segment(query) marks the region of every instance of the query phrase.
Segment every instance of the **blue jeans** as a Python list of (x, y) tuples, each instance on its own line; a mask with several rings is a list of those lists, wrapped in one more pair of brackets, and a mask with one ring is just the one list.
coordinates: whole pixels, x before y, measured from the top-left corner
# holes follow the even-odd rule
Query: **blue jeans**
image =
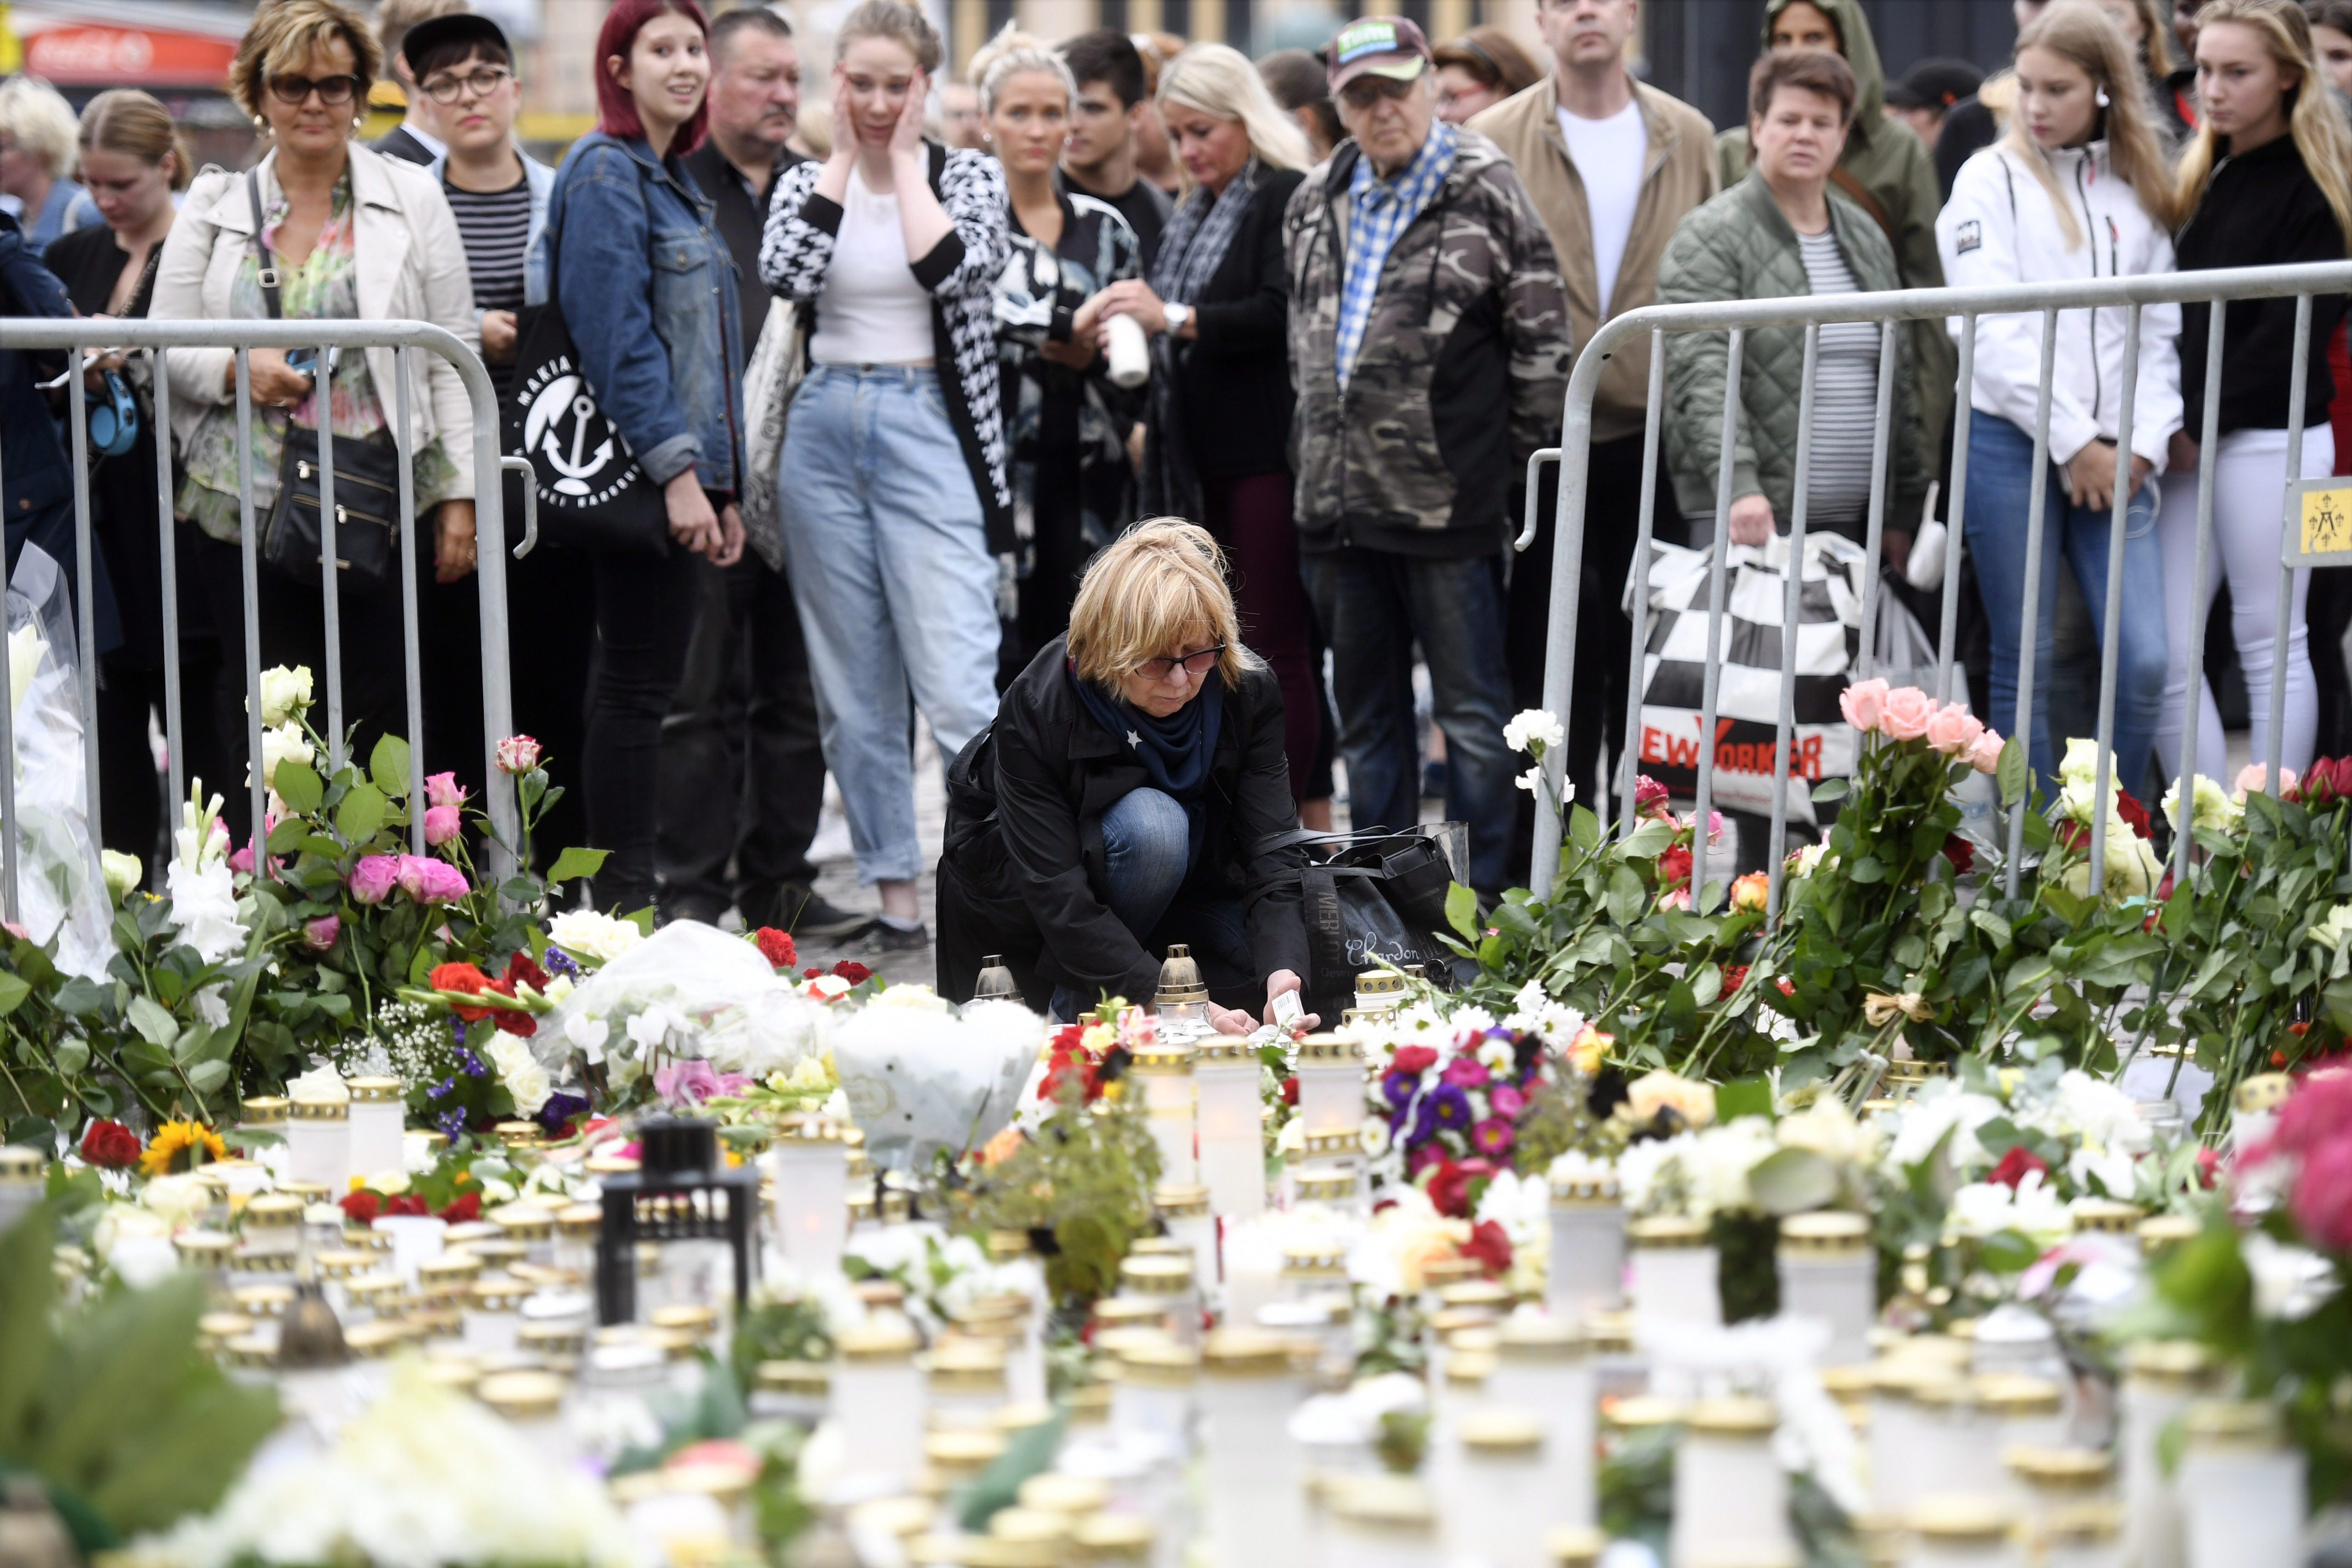
[(995, 561), (988, 550), (981, 505), (931, 368), (818, 365), (810, 370), (793, 403), (781, 461), (784, 543), (817, 699), (823, 751), (842, 791), (861, 882), (915, 879), (924, 862), (914, 812), (908, 692), (926, 716), (942, 755), (951, 756), (993, 719), (999, 630)]
[(1331, 647), (1341, 746), (1348, 768), (1351, 818), (1356, 827), (1412, 828), (1419, 820), (1420, 771), (1412, 687), (1412, 652), (1417, 641), (1431, 675), (1434, 721), (1444, 730), (1447, 747), (1447, 817), (1468, 825), (1472, 884), (1490, 900), (1507, 885), (1507, 862), (1516, 808), (1514, 755), (1505, 748), (1501, 733), (1509, 717), (1510, 685), (1505, 654), (1505, 603), (1495, 558), (1428, 559), (1358, 547), (1301, 555), (1302, 574)]
[[(1979, 412), (1971, 423), (1964, 531), (1990, 624), (1991, 661), (1990, 704), (1979, 716), (2006, 734), (2015, 721), (2033, 445), (2031, 436), (2008, 420)], [(2130, 501), (2126, 522), (2114, 734), (2117, 779), (2135, 795), (2143, 789), (2162, 711), (2168, 658), (2162, 561), (2156, 527), (2157, 489), (2148, 483)], [(2053, 462), (2044, 468), (2045, 504), (2035, 660), (2037, 679), (2028, 755), (2045, 789), (2053, 787), (2054, 752), (2046, 713), (2061, 551), (2104, 641), (2111, 512), (2074, 506), (2068, 498), (2063, 469)]]
[[(1251, 957), (1243, 907), (1239, 900), (1178, 896), (1192, 868), (1188, 820), (1182, 805), (1160, 790), (1146, 787), (1131, 791), (1105, 810), (1099, 821), (1106, 853), (1107, 900), (1111, 911), (1148, 951), (1154, 951), (1151, 939), (1167, 924), (1166, 940), (1187, 942), (1206, 975), (1211, 969), (1249, 971)], [(1056, 986), (1051, 1002), (1055, 1017), (1067, 1021), (1098, 1005), (1101, 998), (1077, 995), (1070, 987)]]

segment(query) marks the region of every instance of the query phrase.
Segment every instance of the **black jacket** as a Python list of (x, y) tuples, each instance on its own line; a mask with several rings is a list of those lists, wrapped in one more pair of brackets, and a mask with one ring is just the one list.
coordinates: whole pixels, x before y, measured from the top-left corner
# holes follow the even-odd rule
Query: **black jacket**
[(1288, 443), (1294, 405), (1286, 355), (1287, 286), (1284, 250), (1284, 214), (1290, 196), (1306, 177), (1300, 172), (1268, 168), (1218, 268), (1196, 301), (1196, 338), (1178, 351), (1178, 391), (1195, 471), (1203, 479), (1289, 472)]
[(762, 241), (767, 203), (781, 174), (806, 159), (789, 148), (782, 149), (772, 172), (766, 194), (755, 198), (741, 174), (729, 162), (714, 138), (708, 137), (680, 162), (698, 186), (714, 204), (717, 226), (736, 262), (743, 349), (748, 360), (760, 336), (772, 296), (760, 278), (759, 254)]
[[(2323, 193), (2309, 174), (2291, 136), (2283, 136), (2242, 156), (2219, 155), (2201, 198), (2175, 241), (2178, 271), (2345, 260), (2347, 238)], [(2218, 431), (2287, 428), (2291, 382), (2281, 373), (2292, 352), (2296, 300), (2287, 298), (2231, 301), (2226, 310)], [(2344, 296), (2315, 296), (2306, 357), (2305, 426), (2327, 424), (2333, 386), (2326, 345), (2344, 317)], [(2191, 439), (2202, 440), (2210, 304), (2184, 302), (2179, 346), (2185, 430)]]
[[(1105, 855), (1099, 820), (1109, 806), (1147, 782), (1141, 767), (1123, 758), (1119, 742), (1083, 710), (1069, 683), (1066, 638), (1055, 637), (1003, 693), (993, 724), (966, 746), (950, 770), (950, 805), (938, 881), (938, 989), (953, 1001), (969, 998), (982, 956), (1003, 953), (1028, 1001), (1041, 1006), (1054, 985), (1066, 985), (1087, 999), (1106, 992), (1146, 1003), (1156, 989), (1161, 957), (1147, 951), (1105, 902)], [(1254, 991), (1209, 977), (1221, 1004), (1255, 1005), (1265, 975), (1282, 968), (1306, 974), (1308, 959), (1294, 879), (1286, 895), (1276, 887), (1282, 873), (1305, 863), (1296, 847), (1253, 857), (1251, 847), (1296, 828), (1279, 685), (1270, 669), (1246, 668), (1237, 689), (1227, 691), (1210, 778), (1201, 858), (1181, 892), (1247, 900), (1259, 889), (1274, 889), (1248, 903), (1247, 922), (1257, 971)]]

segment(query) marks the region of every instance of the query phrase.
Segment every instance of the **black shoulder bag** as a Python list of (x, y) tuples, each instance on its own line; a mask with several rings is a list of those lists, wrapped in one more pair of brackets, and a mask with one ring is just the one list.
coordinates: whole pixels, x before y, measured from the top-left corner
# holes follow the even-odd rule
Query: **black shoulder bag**
[[(398, 531), (398, 476), (401, 455), (387, 430), (366, 437), (335, 440), (336, 564), (346, 589), (375, 589), (389, 580)], [(259, 557), (280, 573), (307, 584), (317, 586), (325, 552), (321, 518), (319, 430), (289, 421), (282, 449), (277, 500), (263, 526)], [(252, 241), (259, 283), (271, 320), (283, 320), (278, 272), (262, 236), (263, 216), (257, 174), (249, 169), (245, 176), (254, 224)], [(331, 419), (331, 362), (313, 373), (315, 395)]]
[(541, 543), (577, 549), (662, 555), (669, 550), (668, 515), (663, 491), (647, 476), (618, 428), (602, 410), (580, 367), (574, 341), (553, 293), (559, 278), (562, 191), (559, 185), (547, 221), (550, 300), (519, 310), (517, 366), (502, 411), (503, 450), (529, 458), (539, 499)]
[(1303, 845), (1311, 851), (1307, 862), (1251, 893), (1249, 902), (1297, 888), (1309, 954), (1309, 973), (1303, 976), (1306, 1007), (1332, 1026), (1354, 1002), (1356, 976), (1383, 963), (1423, 966), (1429, 980), (1449, 990), (1454, 978), (1452, 955), (1438, 938), (1449, 930), (1444, 904), (1454, 878), (1449, 859), (1438, 841), (1423, 832), (1339, 834), (1298, 830), (1265, 838), (1251, 848), (1254, 857)]

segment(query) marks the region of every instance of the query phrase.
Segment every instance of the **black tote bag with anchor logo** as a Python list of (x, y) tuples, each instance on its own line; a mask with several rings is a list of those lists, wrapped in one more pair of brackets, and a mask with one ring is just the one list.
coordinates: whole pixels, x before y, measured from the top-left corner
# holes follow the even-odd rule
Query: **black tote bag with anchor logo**
[[(670, 545), (666, 499), (640, 465), (615, 425), (603, 413), (582, 372), (573, 341), (558, 303), (551, 300), (519, 311), (517, 369), (503, 411), (505, 451), (529, 458), (538, 492), (541, 543), (583, 550), (664, 554)], [(560, 188), (548, 218), (549, 280), (553, 291), (562, 218)]]

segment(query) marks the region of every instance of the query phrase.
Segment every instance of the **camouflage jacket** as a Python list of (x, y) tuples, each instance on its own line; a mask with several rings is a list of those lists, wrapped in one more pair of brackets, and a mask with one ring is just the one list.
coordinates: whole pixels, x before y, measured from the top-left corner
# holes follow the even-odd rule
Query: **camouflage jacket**
[(1561, 279), (1548, 231), (1510, 163), (1492, 141), (1465, 130), (1451, 170), (1429, 205), (1398, 237), (1387, 257), (1354, 371), (1344, 393), (1336, 376), (1335, 334), (1344, 279), (1355, 143), (1345, 142), (1293, 193), (1285, 218), (1289, 361), (1297, 407), (1292, 434), (1297, 519), (1305, 550), (1333, 550), (1350, 543), (1425, 557), (1470, 557), (1500, 550), (1528, 455), (1557, 438), (1570, 365), (1569, 320)]

